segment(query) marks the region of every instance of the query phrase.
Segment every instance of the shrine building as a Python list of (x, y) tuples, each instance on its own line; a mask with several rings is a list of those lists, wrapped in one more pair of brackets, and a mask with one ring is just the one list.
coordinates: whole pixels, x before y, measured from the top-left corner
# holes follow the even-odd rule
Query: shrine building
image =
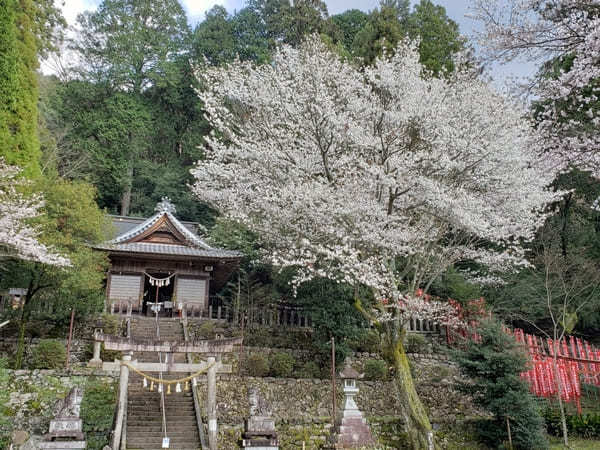
[(112, 219), (116, 232), (116, 237), (93, 248), (107, 252), (110, 260), (110, 266), (107, 276), (106, 294), (107, 310), (113, 312), (128, 312), (151, 315), (156, 308), (161, 315), (173, 315), (184, 309), (188, 315), (200, 315), (209, 308), (209, 300), (226, 282), (238, 265), (242, 255), (238, 252), (211, 247), (197, 235), (198, 224), (177, 220), (175, 208), (166, 197), (155, 208), (156, 214), (146, 219), (113, 215)]

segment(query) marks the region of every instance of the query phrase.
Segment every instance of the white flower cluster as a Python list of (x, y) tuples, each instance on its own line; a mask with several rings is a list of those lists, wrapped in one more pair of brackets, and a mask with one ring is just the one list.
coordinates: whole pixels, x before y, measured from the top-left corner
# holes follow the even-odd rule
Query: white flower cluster
[(223, 68), (203, 68), (196, 73), (208, 90), (199, 92), (211, 123), (217, 132), (208, 139), (209, 157), (193, 168), (195, 195), (232, 217), (248, 225), (276, 249), (272, 260), (281, 266), (297, 265), (302, 267), (297, 283), (318, 276), (372, 287), (379, 297), (399, 299), (436, 276), (457, 261), (468, 259), (499, 269), (524, 263), (521, 244), (532, 237), (544, 219), (543, 209), (558, 195), (546, 189), (555, 175), (535, 158), (539, 142), (523, 112), (469, 72), (457, 72), (450, 80), (426, 77), (414, 44), (401, 44), (394, 57), (382, 58), (363, 72), (341, 61), (316, 37), (311, 37), (298, 50), (283, 46), (270, 65), (257, 66), (239, 61)]
[(43, 204), (39, 196), (25, 196), (19, 189), (27, 182), (19, 176), (19, 169), (13, 166), (6, 165), (4, 161), (0, 159), (0, 256), (7, 257), (14, 257), (22, 259), (36, 261), (47, 264), (61, 266), (70, 266), (69, 260), (57, 254), (51, 253), (50, 249), (37, 240), (38, 233), (34, 227), (29, 224), (28, 220), (37, 217)]

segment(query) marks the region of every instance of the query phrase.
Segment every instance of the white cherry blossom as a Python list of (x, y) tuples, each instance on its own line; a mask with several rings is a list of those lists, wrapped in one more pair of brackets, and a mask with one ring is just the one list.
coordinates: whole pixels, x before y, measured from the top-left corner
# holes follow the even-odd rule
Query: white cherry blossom
[(222, 68), (204, 67), (196, 72), (206, 90), (199, 93), (215, 131), (208, 139), (208, 158), (191, 171), (196, 180), (193, 190), (198, 197), (259, 233), (275, 249), (271, 258), (276, 265), (300, 267), (296, 284), (317, 276), (371, 287), (379, 298), (400, 299), (427, 285), (455, 262), (469, 260), (490, 268), (486, 276), (527, 264), (522, 244), (531, 239), (545, 218), (544, 208), (559, 196), (546, 188), (555, 177), (550, 167), (536, 158), (540, 145), (540, 136), (534, 132), (522, 109), (501, 96), (468, 71), (460, 71), (448, 80), (433, 78), (423, 71), (415, 45), (403, 43), (392, 57), (384, 57), (362, 72), (338, 59), (314, 36), (297, 49), (282, 47), (270, 65), (257, 66), (239, 61)]
[(0, 257), (13, 257), (21, 259), (34, 261), (57, 266), (67, 266), (71, 264), (68, 259), (51, 251), (48, 247), (38, 241), (38, 230), (28, 222), (38, 216), (43, 205), (43, 201), (39, 195), (26, 196), (19, 189), (28, 182), (19, 176), (20, 171), (17, 167), (8, 165), (0, 158)]

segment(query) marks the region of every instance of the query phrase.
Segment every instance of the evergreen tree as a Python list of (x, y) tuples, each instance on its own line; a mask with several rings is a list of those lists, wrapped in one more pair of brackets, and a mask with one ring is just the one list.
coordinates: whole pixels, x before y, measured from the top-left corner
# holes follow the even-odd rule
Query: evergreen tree
[(494, 446), (508, 441), (508, 433), (507, 420), (510, 425), (513, 445), (518, 449), (544, 449), (548, 447), (545, 437), (542, 417), (525, 381), (520, 378), (520, 373), (526, 370), (528, 359), (525, 349), (516, 342), (514, 338), (506, 333), (498, 321), (486, 321), (479, 326), (478, 332), (481, 336), (481, 342), (468, 341), (463, 349), (456, 350), (453, 355), (461, 370), (469, 381), (460, 386), (461, 390), (472, 395), (475, 403), (490, 412), (494, 416), (490, 423), (481, 423), (480, 429), (482, 436)]
[(7, 163), (20, 166), (24, 170), (24, 174), (30, 176), (39, 174), (39, 162), (40, 154), (38, 137), (36, 133), (37, 115), (37, 98), (38, 94), (35, 70), (38, 66), (34, 28), (35, 9), (32, 0), (6, 0), (0, 3), (0, 73), (0, 155)]
[(144, 101), (141, 96), (148, 88), (173, 82), (173, 62), (182, 54), (188, 54), (189, 30), (183, 9), (177, 0), (160, 1), (156, 0), (105, 0), (96, 11), (84, 13), (78, 17), (81, 32), (72, 47), (80, 54), (83, 64), (79, 69), (85, 79), (110, 88), (114, 94), (109, 94), (108, 121), (114, 121), (119, 130), (119, 137), (110, 129), (103, 130), (113, 139), (102, 159), (109, 161), (115, 170), (120, 192), (120, 213), (127, 216), (130, 212), (133, 186), (137, 161), (144, 158), (143, 152), (147, 139), (147, 127), (139, 121), (143, 119)]

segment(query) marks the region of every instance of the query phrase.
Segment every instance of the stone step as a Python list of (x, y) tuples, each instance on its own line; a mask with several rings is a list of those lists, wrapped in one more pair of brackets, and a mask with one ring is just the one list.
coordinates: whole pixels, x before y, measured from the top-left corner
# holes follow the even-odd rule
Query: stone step
[[(148, 402), (146, 403), (128, 403), (128, 411), (134, 413), (138, 411), (141, 411), (145, 408), (149, 415), (152, 412), (147, 409), (158, 407), (160, 407), (160, 403), (154, 403)], [(193, 403), (167, 403), (165, 406), (165, 410), (168, 411), (175, 410), (188, 412), (189, 411), (193, 411)]]
[[(161, 446), (163, 435), (162, 433), (159, 433), (155, 436), (144, 438), (133, 437), (127, 436), (127, 448), (149, 448), (154, 447)], [(170, 439), (170, 449), (174, 446), (199, 447), (199, 439), (185, 438), (175, 438), (166, 434)]]
[[(157, 431), (161, 431), (162, 427), (162, 423), (158, 423), (148, 426), (128, 424), (127, 431), (128, 435), (132, 435), (137, 434), (146, 435)], [(174, 435), (179, 433), (184, 434), (197, 435), (197, 429), (195, 423), (187, 423), (182, 425), (174, 424), (167, 424), (168, 434), (172, 434)]]
[[(127, 444), (127, 449), (130, 450), (165, 450), (160, 447), (132, 447), (128, 445)], [(199, 446), (197, 447), (173, 447), (171, 444), (169, 450), (199, 450)]]
[[(141, 418), (132, 419), (128, 418), (127, 424), (128, 430), (131, 426), (132, 431), (136, 430), (140, 430), (149, 428), (153, 428), (157, 426), (162, 426), (162, 417), (158, 417), (156, 418), (152, 418), (152, 420)], [(177, 420), (168, 420), (173, 418), (168, 418), (167, 422), (169, 426), (178, 427), (190, 427), (195, 430), (196, 428), (196, 422), (195, 418), (186, 416)]]
[[(127, 406), (127, 414), (133, 417), (162, 417), (162, 412), (159, 405), (156, 405), (155, 411), (150, 410), (149, 406), (133, 406), (135, 407)], [(183, 408), (178, 406), (173, 408), (166, 406), (165, 411), (166, 415), (170, 417), (191, 417), (195, 412), (193, 406)]]

